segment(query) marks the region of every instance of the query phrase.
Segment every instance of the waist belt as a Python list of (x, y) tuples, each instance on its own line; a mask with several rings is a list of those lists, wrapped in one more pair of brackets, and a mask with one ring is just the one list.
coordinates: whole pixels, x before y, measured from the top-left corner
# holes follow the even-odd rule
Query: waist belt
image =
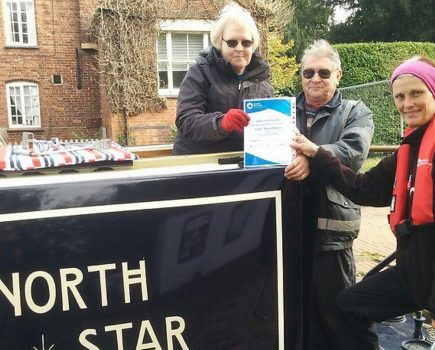
[(347, 221), (341, 220), (337, 220), (325, 218), (318, 218), (317, 224), (317, 228), (320, 229), (324, 230), (337, 231), (347, 232), (352, 231), (359, 230), (360, 226), (360, 220), (351, 220)]

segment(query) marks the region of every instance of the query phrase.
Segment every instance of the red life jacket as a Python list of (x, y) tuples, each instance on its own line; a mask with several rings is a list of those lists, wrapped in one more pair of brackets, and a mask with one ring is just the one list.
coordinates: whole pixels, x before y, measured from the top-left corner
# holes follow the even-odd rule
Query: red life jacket
[[(421, 225), (434, 223), (434, 199), (432, 171), (432, 162), (435, 150), (435, 117), (424, 133), (419, 150), (414, 184), (414, 188), (412, 188), (410, 172), (409, 166), (410, 162), (410, 144), (404, 144), (400, 146), (397, 155), (397, 162), (391, 207), (389, 219), (391, 229), (395, 235), (397, 232), (397, 224), (405, 223), (408, 203), (408, 199), (412, 197), (411, 206), (409, 216), (411, 226)], [(414, 130), (408, 127), (405, 131), (405, 137)]]

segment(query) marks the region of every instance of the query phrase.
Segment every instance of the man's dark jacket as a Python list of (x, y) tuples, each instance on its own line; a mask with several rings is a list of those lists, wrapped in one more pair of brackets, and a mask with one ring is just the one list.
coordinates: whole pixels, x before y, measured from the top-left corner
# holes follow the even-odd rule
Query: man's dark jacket
[[(345, 165), (356, 171), (360, 169), (367, 157), (374, 130), (374, 126), (371, 111), (362, 101), (353, 101), (342, 99), (340, 91), (336, 91), (332, 99), (317, 111), (310, 132), (309, 139), (316, 144), (331, 152)], [(360, 207), (354, 203), (330, 186), (318, 185), (318, 181), (308, 178), (312, 188), (317, 187), (315, 203), (317, 207), (316, 230), (314, 237), (314, 245), (316, 250), (321, 251), (341, 250), (351, 248), (353, 241), (358, 236), (360, 225)], [(306, 134), (305, 94), (301, 93), (297, 98), (297, 126), (302, 133)], [(345, 109), (350, 103), (349, 110)]]

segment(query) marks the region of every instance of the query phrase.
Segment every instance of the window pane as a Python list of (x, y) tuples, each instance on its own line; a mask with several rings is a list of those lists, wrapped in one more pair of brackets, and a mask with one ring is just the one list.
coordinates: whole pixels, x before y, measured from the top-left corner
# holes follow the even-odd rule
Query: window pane
[(160, 35), (158, 39), (158, 49), (157, 56), (159, 61), (163, 60), (167, 60), (167, 55), (166, 38), (166, 34), (162, 34), (164, 35)]
[(18, 33), (19, 31), (19, 26), (17, 22), (15, 22), (13, 23), (11, 29), (12, 27), (12, 32), (14, 33)]
[(172, 37), (172, 53), (173, 61), (188, 61), (187, 42), (187, 34), (173, 34)]
[(168, 72), (166, 71), (161, 71), (158, 73), (159, 79), (159, 88), (162, 89), (167, 89), (168, 87)]
[(36, 84), (28, 83), (12, 83), (8, 88), (10, 103), (9, 113), (12, 126), (40, 126), (40, 120), (39, 97), (38, 88)]
[(23, 88), (23, 95), (26, 96), (30, 96), (30, 86), (28, 85), (24, 85)]
[(187, 72), (186, 70), (182, 71), (174, 71), (173, 74), (173, 88), (179, 88), (184, 77)]
[(172, 67), (172, 70), (175, 71), (187, 71), (188, 65), (187, 61), (186, 63), (174, 63)]
[(168, 70), (168, 66), (167, 62), (158, 62), (158, 70), (161, 71), (166, 71)]
[(188, 37), (188, 46), (189, 60), (192, 61), (197, 57), (199, 53), (203, 48), (203, 35), (201, 34), (189, 34)]
[(24, 24), (25, 23), (27, 22), (27, 16), (26, 12), (21, 12), (21, 20)]

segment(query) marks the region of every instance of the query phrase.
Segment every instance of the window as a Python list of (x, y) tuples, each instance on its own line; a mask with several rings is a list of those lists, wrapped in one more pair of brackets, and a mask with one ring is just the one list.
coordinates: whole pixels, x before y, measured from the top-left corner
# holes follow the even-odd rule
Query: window
[(4, 0), (5, 28), (6, 46), (32, 47), (36, 46), (36, 32), (35, 25), (34, 0)]
[(38, 85), (30, 82), (15, 82), (6, 85), (9, 122), (9, 128), (33, 128), (41, 126), (40, 118), (39, 95)]
[(183, 79), (188, 69), (194, 62), (200, 51), (209, 46), (209, 32), (211, 28), (211, 23), (203, 21), (174, 21), (161, 24), (162, 34), (158, 37), (157, 48), (158, 74), (159, 84), (159, 92), (164, 95), (176, 95)]

